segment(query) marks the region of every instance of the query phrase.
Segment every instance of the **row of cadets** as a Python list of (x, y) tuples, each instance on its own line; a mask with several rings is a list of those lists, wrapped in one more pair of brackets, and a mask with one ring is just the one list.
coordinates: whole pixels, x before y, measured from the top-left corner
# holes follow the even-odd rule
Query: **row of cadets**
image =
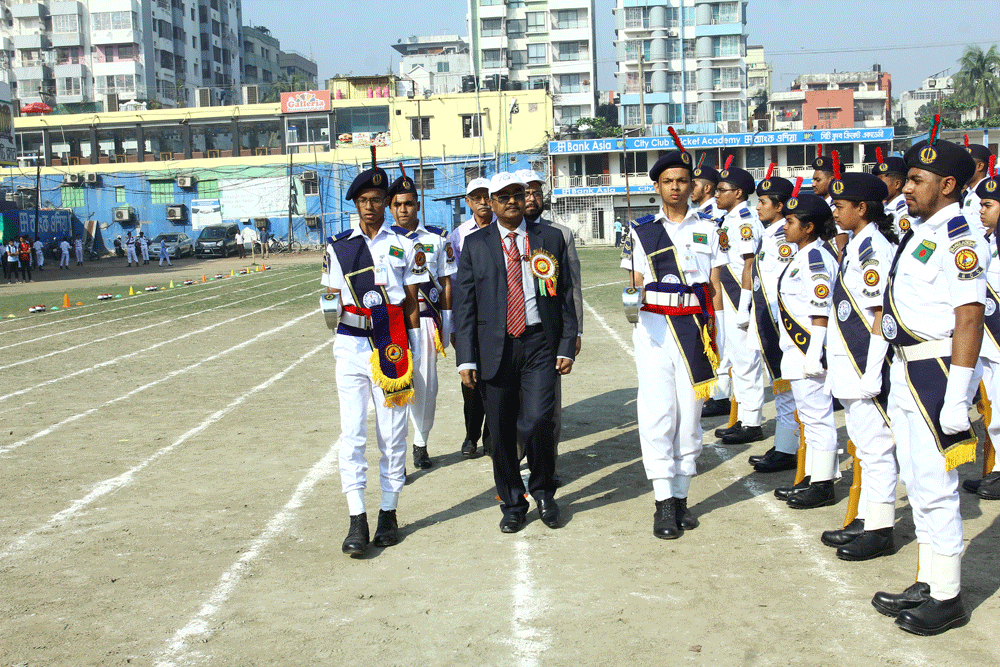
[(831, 182), (830, 191), (834, 206), (833, 215), (839, 229), (850, 234), (851, 238), (843, 251), (833, 292), (833, 315), (828, 331), (827, 356), (827, 389), (844, 404), (847, 433), (853, 443), (860, 466), (860, 487), (856, 515), (842, 529), (823, 532), (822, 542), (837, 549), (836, 555), (842, 560), (863, 561), (894, 552), (893, 531), (897, 479), (894, 443), (887, 419), (888, 373), (883, 371), (888, 349), (880, 328), (884, 290), (898, 238), (895, 233), (893, 219), (887, 215), (884, 203), (888, 198), (888, 188), (878, 175), (863, 173), (845, 173)]
[(887, 193), (884, 203), (884, 212), (892, 218), (896, 237), (901, 238), (910, 228), (911, 224), (903, 190), (906, 181), (908, 169), (902, 157), (891, 156), (884, 159), (881, 147), (876, 147), (876, 154), (877, 162), (872, 172), (886, 185)]
[(438, 389), (437, 357), (439, 352), (443, 355), (450, 341), (452, 328), (452, 276), (458, 271), (448, 234), (444, 229), (423, 224), (420, 216), (421, 208), (415, 184), (400, 164), (401, 175), (390, 185), (387, 195), (390, 211), (397, 224), (410, 233), (410, 239), (415, 243), (414, 272), (423, 278), (418, 285), (418, 305), (420, 321), (415, 348), (419, 348), (414, 369), (414, 398), (408, 409), (414, 432), (412, 449), (414, 465), (419, 469), (427, 469), (433, 465), (427, 451), (428, 438), (435, 419)]
[(985, 230), (982, 226), (979, 215), (981, 198), (978, 194), (978, 187), (989, 177), (988, 166), (990, 158), (994, 156), (987, 146), (979, 144), (970, 144), (968, 134), (964, 136), (964, 146), (974, 160), (975, 170), (967, 183), (963, 184), (965, 189), (961, 203), (963, 213), (972, 228), (978, 230), (981, 234), (985, 234)]
[(787, 241), (785, 234), (784, 204), (791, 198), (794, 186), (789, 180), (771, 175), (776, 164), (771, 163), (766, 177), (757, 186), (757, 215), (764, 228), (752, 266), (750, 287), (752, 307), (748, 317), (741, 313), (737, 319), (737, 327), (748, 329), (748, 344), (758, 346), (762, 362), (772, 382), (776, 408), (774, 446), (762, 455), (752, 455), (748, 461), (758, 473), (769, 473), (795, 469), (799, 442), (794, 399), (787, 380), (782, 379), (781, 366), (782, 352), (780, 346), (781, 330), (777, 294), (778, 279), (787, 264), (791, 262), (799, 247)]
[(752, 293), (750, 289), (752, 263), (764, 230), (747, 201), (757, 188), (753, 177), (745, 170), (731, 166), (732, 156), (728, 157), (723, 171), (719, 172), (719, 183), (716, 189), (717, 208), (724, 213), (719, 232), (720, 249), (727, 257), (727, 265), (721, 269), (721, 282), (725, 316), (724, 320), (725, 354), (718, 371), (720, 388), (731, 384), (731, 394), (738, 406), (737, 419), (731, 427), (718, 429), (714, 434), (726, 444), (741, 444), (759, 441), (764, 438), (761, 426), (764, 400), (763, 374), (760, 351), (756, 346), (747, 344), (746, 328), (737, 326), (739, 318), (748, 323)]
[(629, 274), (631, 285), (622, 298), (634, 297), (638, 286), (643, 300), (632, 332), (638, 380), (637, 409), (639, 435), (644, 469), (653, 486), (655, 506), (653, 532), (660, 539), (676, 539), (699, 524), (687, 507), (688, 491), (702, 447), (701, 409), (704, 400), (710, 396), (715, 385), (720, 351), (723, 347), (720, 272), (728, 260), (720, 248), (717, 225), (699, 215), (697, 209), (689, 205), (694, 167), (691, 157), (671, 128), (677, 150), (670, 150), (654, 164), (649, 174), (662, 204), (659, 213), (632, 224), (623, 249), (621, 267)]
[[(691, 202), (702, 218), (711, 222), (718, 228), (726, 213), (718, 209), (716, 193), (720, 178), (719, 172), (711, 166), (702, 165), (705, 156), (704, 152), (697, 166), (693, 172)], [(704, 418), (729, 415), (731, 411), (731, 405), (728, 397), (730, 393), (730, 381), (727, 373), (717, 384), (715, 395), (704, 402), (701, 415)]]

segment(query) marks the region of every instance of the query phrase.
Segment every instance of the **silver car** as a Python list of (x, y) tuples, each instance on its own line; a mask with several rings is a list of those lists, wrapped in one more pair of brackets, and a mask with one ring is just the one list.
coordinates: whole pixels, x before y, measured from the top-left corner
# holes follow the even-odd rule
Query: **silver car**
[(150, 256), (159, 259), (160, 247), (161, 240), (165, 240), (168, 257), (174, 259), (194, 255), (194, 241), (184, 233), (165, 233), (159, 235), (152, 240), (149, 246), (149, 252)]

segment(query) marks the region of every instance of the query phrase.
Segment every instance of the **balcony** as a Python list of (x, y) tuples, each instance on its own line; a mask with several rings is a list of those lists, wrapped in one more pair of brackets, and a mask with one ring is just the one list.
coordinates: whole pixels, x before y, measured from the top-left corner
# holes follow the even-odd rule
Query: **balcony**
[(16, 19), (39, 19), (47, 15), (48, 11), (47, 7), (41, 2), (25, 2), (12, 5), (10, 8), (12, 16)]
[(18, 81), (29, 80), (48, 79), (52, 79), (52, 68), (48, 63), (38, 60), (26, 60), (19, 66), (13, 68), (15, 76)]
[(80, 15), (81, 11), (80, 4), (77, 0), (55, 0), (50, 3), (50, 12), (52, 16), (61, 15), (71, 15), (73, 14)]
[(51, 36), (52, 46), (56, 47), (79, 46), (83, 46), (83, 35), (79, 32), (72, 32), (70, 33), (52, 33)]
[(26, 35), (13, 35), (13, 45), (15, 49), (46, 49), (50, 47), (50, 40), (48, 35), (44, 33), (38, 33)]
[(141, 33), (131, 29), (114, 29), (110, 30), (92, 30), (90, 35), (91, 43), (97, 45), (142, 43)]

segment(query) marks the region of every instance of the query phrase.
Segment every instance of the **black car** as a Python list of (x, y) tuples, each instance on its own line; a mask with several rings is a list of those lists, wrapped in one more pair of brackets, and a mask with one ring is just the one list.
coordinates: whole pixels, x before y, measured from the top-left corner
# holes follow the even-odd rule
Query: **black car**
[(230, 225), (212, 225), (204, 227), (201, 231), (195, 243), (195, 257), (226, 257), (237, 254), (237, 244), (235, 239), (238, 229), (236, 224)]

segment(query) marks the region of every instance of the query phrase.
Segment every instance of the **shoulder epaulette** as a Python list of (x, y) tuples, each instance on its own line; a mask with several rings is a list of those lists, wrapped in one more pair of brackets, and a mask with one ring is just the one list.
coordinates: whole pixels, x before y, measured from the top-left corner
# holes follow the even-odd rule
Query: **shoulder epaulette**
[(907, 208), (907, 204), (906, 206), (905, 200), (902, 200), (896, 203), (896, 210), (902, 210)]
[(785, 239), (785, 232), (783, 224), (775, 233), (775, 237), (779, 239)]
[(411, 240), (416, 240), (419, 236), (415, 233), (400, 226), (392, 225), (391, 230), (395, 233)]
[(656, 216), (652, 215), (646, 215), (634, 221), (633, 225), (638, 226), (655, 220)]
[(957, 216), (950, 220), (947, 226), (949, 239), (956, 239), (962, 236), (967, 235), (969, 231), (969, 227), (967, 219), (963, 216)]
[(864, 262), (870, 258), (874, 253), (871, 236), (863, 240), (859, 247), (858, 256), (860, 261)]
[(699, 218), (710, 221), (714, 222), (715, 221), (709, 212), (703, 210), (699, 210), (698, 213)]
[(741, 218), (747, 219), (752, 217), (752, 215), (748, 208), (742, 208), (739, 214)]
[(712, 205), (710, 204), (706, 204), (700, 211), (705, 213), (710, 214), (712, 210)]
[(447, 237), (448, 232), (442, 228), (434, 226), (425, 226), (426, 229), (433, 234), (435, 234), (443, 237)]
[(823, 259), (821, 250), (814, 248), (809, 251), (808, 258), (810, 271), (815, 272), (823, 272), (826, 268)]
[(328, 242), (332, 244), (337, 241), (342, 240), (349, 237), (353, 233), (353, 229), (348, 229), (328, 239)]

